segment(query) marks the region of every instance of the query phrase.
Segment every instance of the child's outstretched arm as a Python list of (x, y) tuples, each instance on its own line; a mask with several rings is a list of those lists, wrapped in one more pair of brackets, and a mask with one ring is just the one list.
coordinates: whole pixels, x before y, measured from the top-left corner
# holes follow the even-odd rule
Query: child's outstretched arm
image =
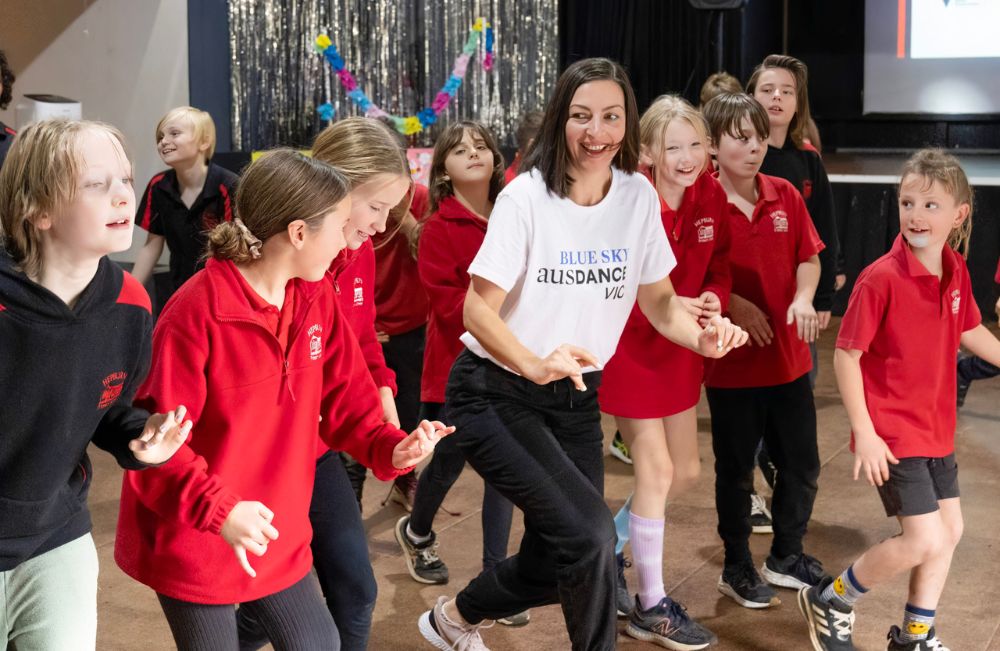
[(898, 464), (898, 460), (893, 456), (885, 442), (876, 432), (866, 404), (860, 361), (863, 350), (837, 348), (834, 357), (834, 366), (839, 390), (847, 411), (854, 435), (855, 445), (855, 459), (853, 476), (856, 481), (861, 476), (874, 486), (880, 486), (889, 479), (889, 463)]
[(961, 345), (980, 358), (996, 366), (1000, 366), (1000, 342), (984, 325), (980, 324), (978, 326), (962, 333), (960, 340)]

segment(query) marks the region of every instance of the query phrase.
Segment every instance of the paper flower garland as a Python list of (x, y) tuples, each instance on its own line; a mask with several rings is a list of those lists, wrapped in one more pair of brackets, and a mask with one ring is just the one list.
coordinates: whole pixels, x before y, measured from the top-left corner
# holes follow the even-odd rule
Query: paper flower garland
[[(386, 117), (391, 119), (398, 131), (407, 136), (417, 133), (435, 123), (439, 114), (445, 109), (456, 94), (461, 85), (472, 57), (476, 52), (480, 39), (484, 40), (485, 54), (481, 64), (484, 70), (489, 71), (494, 67), (494, 31), (491, 25), (480, 16), (473, 24), (461, 54), (455, 60), (451, 74), (429, 107), (424, 108), (416, 114), (404, 117), (389, 114), (376, 105), (359, 87), (355, 79), (346, 66), (336, 47), (325, 33), (320, 35), (315, 40), (316, 50), (323, 55), (335, 72), (348, 96), (368, 117)], [(335, 115), (331, 103), (325, 103), (316, 108), (322, 120), (329, 121)]]

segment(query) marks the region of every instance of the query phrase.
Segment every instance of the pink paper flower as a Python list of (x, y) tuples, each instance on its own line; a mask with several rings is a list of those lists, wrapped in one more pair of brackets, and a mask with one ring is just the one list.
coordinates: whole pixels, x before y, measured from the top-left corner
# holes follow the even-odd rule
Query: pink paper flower
[(350, 72), (346, 68), (337, 72), (339, 78), (344, 88), (349, 92), (356, 90), (358, 86), (356, 81)]
[(465, 76), (468, 65), (470, 61), (470, 55), (463, 54), (456, 58), (452, 74), (460, 78)]

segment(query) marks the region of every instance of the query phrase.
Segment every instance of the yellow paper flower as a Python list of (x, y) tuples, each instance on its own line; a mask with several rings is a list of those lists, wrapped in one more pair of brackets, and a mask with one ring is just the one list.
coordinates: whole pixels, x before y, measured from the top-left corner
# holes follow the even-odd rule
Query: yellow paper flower
[(408, 136), (419, 132), (423, 130), (423, 127), (419, 120), (416, 116), (411, 116), (404, 118), (403, 129), (403, 134)]
[(484, 18), (480, 17), (476, 19), (476, 20), (472, 28), (473, 31), (480, 32), (484, 29)]
[(331, 45), (332, 41), (326, 34), (321, 34), (316, 38), (315, 43), (319, 48), (324, 50)]

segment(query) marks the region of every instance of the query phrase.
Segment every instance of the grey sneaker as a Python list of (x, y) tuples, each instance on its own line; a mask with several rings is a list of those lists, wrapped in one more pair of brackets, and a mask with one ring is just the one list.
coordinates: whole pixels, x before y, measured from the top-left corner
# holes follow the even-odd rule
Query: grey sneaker
[(488, 620), (476, 625), (462, 625), (451, 621), (443, 612), (443, 605), (448, 601), (447, 597), (441, 596), (433, 608), (423, 613), (418, 620), (418, 625), (420, 632), (425, 639), (437, 648), (443, 651), (490, 651), (484, 643), (479, 632), (481, 629), (491, 627), (494, 623)]
[(751, 506), (750, 521), (753, 533), (758, 534), (769, 534), (773, 533), (772, 517), (764, 498), (755, 493), (751, 493)]
[(689, 617), (684, 607), (666, 596), (653, 608), (642, 610), (637, 596), (625, 630), (630, 637), (657, 644), (663, 647), (677, 651), (696, 651), (704, 649), (717, 642), (716, 636), (703, 626)]
[(448, 567), (438, 558), (436, 536), (433, 531), (429, 540), (422, 543), (416, 543), (411, 540), (406, 532), (410, 516), (403, 516), (397, 521), (394, 532), (396, 540), (403, 552), (409, 573), (415, 581), (427, 584), (446, 584), (449, 579)]
[(497, 619), (497, 623), (505, 626), (514, 627), (519, 627), (527, 625), (530, 621), (530, 610), (526, 610), (519, 613)]
[(798, 592), (798, 603), (800, 611), (806, 620), (808, 626), (812, 648), (816, 651), (855, 651), (852, 640), (852, 635), (855, 618), (854, 610), (836, 600), (827, 603), (819, 597), (832, 580), (827, 577), (816, 586), (803, 588)]

